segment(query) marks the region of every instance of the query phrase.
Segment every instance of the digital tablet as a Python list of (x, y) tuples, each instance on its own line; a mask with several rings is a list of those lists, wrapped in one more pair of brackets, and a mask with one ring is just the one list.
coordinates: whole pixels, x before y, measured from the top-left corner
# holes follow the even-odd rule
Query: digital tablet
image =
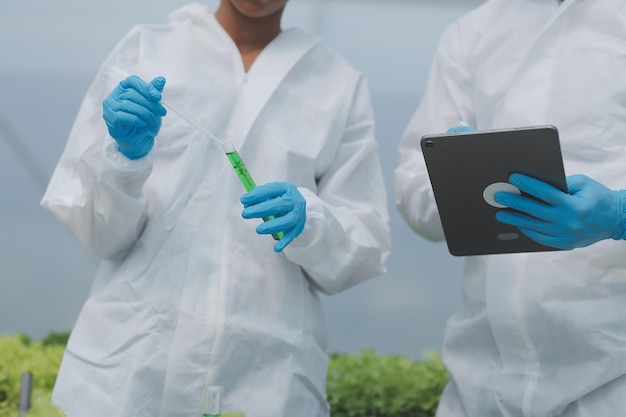
[(492, 197), (496, 192), (502, 190), (520, 193), (518, 189), (508, 182), (509, 175), (517, 172), (539, 179), (565, 192), (567, 188), (563, 165), (558, 132), (554, 126), (546, 125), (498, 130), (449, 133), (423, 136), (420, 142), (449, 251), (452, 255), (461, 256), (508, 253), (550, 251), (558, 249), (542, 245), (525, 236), (515, 227), (497, 221), (495, 215), (498, 210), (513, 210), (496, 204)]

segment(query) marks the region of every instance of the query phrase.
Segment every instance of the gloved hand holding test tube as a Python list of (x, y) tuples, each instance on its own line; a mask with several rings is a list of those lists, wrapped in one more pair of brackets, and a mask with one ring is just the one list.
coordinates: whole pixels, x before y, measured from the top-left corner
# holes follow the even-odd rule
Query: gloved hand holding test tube
[[(256, 185), (240, 156), (230, 140), (220, 139), (202, 125), (182, 109), (162, 96), (160, 101), (162, 105), (176, 114), (186, 121), (197, 130), (203, 133), (210, 139), (219, 143), (238, 176), (246, 191), (248, 192), (255, 188)], [(122, 77), (127, 78), (130, 76), (118, 68), (108, 67), (105, 70), (113, 72)], [(275, 240), (279, 240), (283, 238), (284, 232), (278, 232), (271, 235)], [(274, 220), (273, 216), (263, 217), (264, 221)]]

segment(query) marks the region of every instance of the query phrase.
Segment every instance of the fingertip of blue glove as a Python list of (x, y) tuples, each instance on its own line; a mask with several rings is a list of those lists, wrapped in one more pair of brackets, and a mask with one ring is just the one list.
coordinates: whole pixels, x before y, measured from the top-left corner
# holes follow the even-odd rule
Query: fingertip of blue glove
[(274, 245), (274, 250), (277, 254), (278, 253), (282, 252), (287, 245), (287, 244), (282, 241), (286, 238), (282, 237), (284, 238), (280, 240)]
[(166, 78), (162, 76), (158, 76), (151, 81), (151, 84), (160, 92), (162, 92), (166, 83)]
[(477, 131), (477, 129), (471, 126), (463, 125), (459, 125), (461, 126), (456, 126), (451, 128), (447, 130), (447, 133), (469, 132)]
[(493, 197), (494, 201), (497, 203), (504, 205), (508, 207), (510, 203), (510, 199), (506, 192), (496, 192)]
[(549, 185), (543, 181), (529, 176), (524, 174), (518, 173), (512, 173), (509, 177), (509, 183), (521, 190), (531, 188), (536, 189), (539, 187), (543, 188)]
[(240, 197), (240, 201), (244, 206), (244, 208), (249, 206), (251, 201), (252, 201), (252, 197), (249, 193), (245, 193)]

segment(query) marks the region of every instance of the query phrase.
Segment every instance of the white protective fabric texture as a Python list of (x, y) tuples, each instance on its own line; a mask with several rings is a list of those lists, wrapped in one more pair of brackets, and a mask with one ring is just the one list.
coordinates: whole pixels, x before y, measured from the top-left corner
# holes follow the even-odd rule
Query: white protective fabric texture
[[(567, 0), (560, 5), (556, 0), (489, 0), (450, 26), (442, 37), (424, 96), (402, 139), (394, 182), (396, 205), (415, 231), (434, 241), (444, 237), (419, 144), (422, 134), (443, 132), (463, 121), (479, 129), (486, 129), (551, 124), (559, 128), (566, 174), (583, 173), (616, 190), (626, 187), (626, 104), (626, 2), (615, 0)], [(585, 248), (568, 251), (467, 257), (463, 281), (464, 307), (448, 321), (441, 355), (452, 376), (440, 403), (438, 417), (613, 417), (626, 412), (626, 242), (607, 240)]]
[[(247, 417), (328, 417), (325, 385), (327, 368), (326, 329), (318, 292), (333, 294), (383, 273), (390, 248), (389, 219), (368, 88), (362, 76), (333, 51), (297, 29), (286, 29), (264, 50), (246, 75), (236, 46), (205, 6), (190, 3), (172, 14), (167, 24), (136, 26), (112, 51), (86, 94), (65, 148), (41, 204), (53, 213), (101, 263), (91, 292), (73, 329), (53, 394), (53, 401), (70, 417), (185, 417), (202, 415), (202, 393), (205, 383), (224, 385), (223, 411), (244, 413)], [(245, 220), (241, 216), (244, 189), (220, 146), (209, 140), (173, 112), (165, 116), (155, 146), (147, 157), (132, 162), (118, 153), (102, 119), (102, 101), (123, 77), (119, 74), (136, 74), (148, 81), (161, 74), (168, 80), (163, 95), (220, 137), (231, 139), (257, 184), (284, 180), (296, 184), (307, 201), (307, 219), (304, 231), (280, 255), (273, 251), (274, 239), (254, 232), (260, 220)]]

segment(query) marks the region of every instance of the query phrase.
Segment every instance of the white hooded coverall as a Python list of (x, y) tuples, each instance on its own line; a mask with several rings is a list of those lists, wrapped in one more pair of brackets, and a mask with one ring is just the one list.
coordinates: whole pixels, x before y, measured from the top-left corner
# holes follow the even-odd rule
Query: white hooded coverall
[[(402, 139), (394, 182), (395, 198), (400, 211), (414, 230), (432, 241), (445, 239), (419, 144), (422, 134), (443, 132), (463, 121), (479, 129), (486, 129), (551, 124), (559, 129), (566, 174), (583, 173), (613, 189), (626, 188), (626, 2), (621, 0), (565, 0), (560, 6), (558, 0), (489, 0), (453, 24), (442, 36), (424, 96)], [(452, 377), (441, 399), (437, 417), (614, 417), (626, 415), (626, 242), (609, 240), (585, 248), (567, 251), (467, 257), (463, 282), (464, 307), (448, 321), (441, 355)]]
[[(318, 292), (333, 294), (383, 273), (390, 246), (387, 204), (368, 89), (364, 78), (333, 51), (296, 29), (285, 30), (265, 48), (246, 75), (237, 47), (205, 6), (192, 3), (172, 13), (167, 24), (136, 26), (112, 51), (86, 94), (66, 146), (41, 203), (101, 262), (92, 289), (73, 329), (53, 393), (53, 401), (70, 417), (201, 417), (204, 384), (224, 385), (223, 411), (244, 413), (248, 417), (328, 417), (325, 386), (327, 368), (326, 329)], [(102, 120), (102, 102), (122, 78), (119, 74), (135, 74), (147, 81), (161, 74), (168, 80), (163, 95), (220, 137), (231, 140), (257, 184), (282, 180), (296, 184), (307, 202), (305, 230), (281, 253), (274, 253), (272, 237), (254, 232), (261, 220), (242, 219), (240, 197), (245, 191), (222, 149), (173, 112), (165, 116), (154, 148), (147, 157), (132, 162), (119, 153)]]

